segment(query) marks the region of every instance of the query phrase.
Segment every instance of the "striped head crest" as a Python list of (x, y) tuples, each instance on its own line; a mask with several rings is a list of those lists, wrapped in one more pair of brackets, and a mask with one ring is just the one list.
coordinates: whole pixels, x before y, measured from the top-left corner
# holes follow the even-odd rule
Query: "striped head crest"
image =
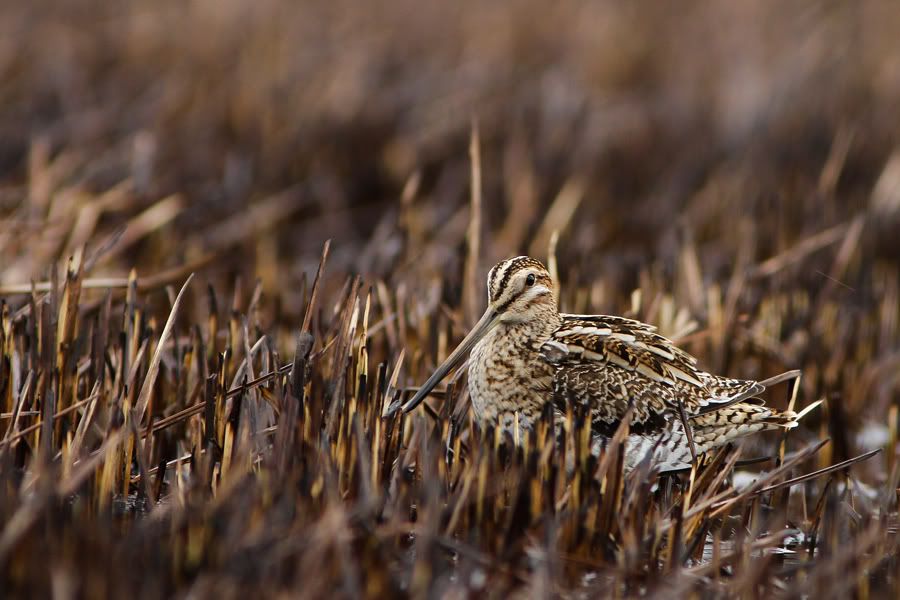
[(501, 321), (511, 322), (526, 320), (535, 316), (548, 307), (556, 308), (556, 302), (552, 278), (544, 265), (531, 257), (519, 256), (502, 261), (494, 266), (489, 273), (487, 280), (489, 308), (497, 314)]

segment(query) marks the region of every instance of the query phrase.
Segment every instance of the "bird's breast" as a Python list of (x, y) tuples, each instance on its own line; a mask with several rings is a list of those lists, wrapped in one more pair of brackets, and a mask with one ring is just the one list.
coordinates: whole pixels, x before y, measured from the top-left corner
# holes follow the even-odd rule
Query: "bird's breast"
[(545, 403), (550, 400), (552, 386), (553, 368), (542, 359), (538, 352), (542, 340), (519, 335), (514, 329), (498, 327), (476, 345), (471, 354), (469, 365), (469, 387), (473, 410), (476, 418), (482, 426), (493, 425), (509, 429), (518, 421), (520, 428), (527, 429), (538, 418)]

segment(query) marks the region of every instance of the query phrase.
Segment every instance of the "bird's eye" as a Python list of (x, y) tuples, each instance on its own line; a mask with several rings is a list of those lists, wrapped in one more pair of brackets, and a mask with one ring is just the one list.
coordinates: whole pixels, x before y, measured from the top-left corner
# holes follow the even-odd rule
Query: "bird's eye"
[(534, 274), (529, 274), (526, 279), (526, 285), (528, 286), (532, 286), (536, 283), (536, 279)]

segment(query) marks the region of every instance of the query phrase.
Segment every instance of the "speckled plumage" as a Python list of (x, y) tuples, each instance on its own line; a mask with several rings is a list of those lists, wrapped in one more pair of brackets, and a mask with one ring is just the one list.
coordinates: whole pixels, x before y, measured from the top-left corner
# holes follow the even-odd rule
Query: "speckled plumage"
[(656, 332), (652, 325), (616, 316), (559, 314), (551, 276), (540, 262), (528, 257), (518, 257), (498, 263), (488, 275), (488, 311), (460, 346), (403, 410), (411, 410), (469, 349), (469, 389), (475, 417), (480, 424), (528, 430), (540, 416), (546, 404), (552, 401), (556, 414), (564, 414), (570, 403), (588, 410), (596, 449), (615, 431), (631, 405), (634, 409), (626, 449), (626, 468), (632, 468), (651, 450), (655, 464), (663, 471), (689, 467), (693, 455), (679, 410), (679, 403), (690, 426), (695, 450), (700, 454), (759, 430), (795, 427), (797, 415), (768, 408), (757, 396), (766, 389), (764, 383), (716, 376), (699, 369), (696, 359)]

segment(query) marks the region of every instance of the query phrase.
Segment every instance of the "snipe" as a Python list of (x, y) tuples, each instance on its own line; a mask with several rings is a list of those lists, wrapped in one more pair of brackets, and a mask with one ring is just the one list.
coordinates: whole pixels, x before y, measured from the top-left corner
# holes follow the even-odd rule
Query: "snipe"
[(468, 335), (408, 402), (387, 407), (385, 415), (413, 410), (447, 374), (469, 354), (468, 382), (474, 415), (479, 424), (527, 430), (538, 420), (546, 404), (551, 401), (557, 414), (565, 413), (568, 402), (588, 408), (596, 447), (613, 433), (631, 405), (635, 407), (625, 448), (627, 470), (653, 451), (653, 462), (663, 471), (689, 467), (694, 453), (703, 453), (736, 439), (761, 430), (796, 427), (798, 415), (766, 407), (757, 396), (770, 384), (797, 376), (795, 371), (761, 382), (717, 376), (699, 369), (695, 358), (658, 333), (652, 325), (616, 316), (559, 314), (552, 278), (541, 262), (525, 256), (505, 260), (492, 268), (488, 276), (488, 309)]

